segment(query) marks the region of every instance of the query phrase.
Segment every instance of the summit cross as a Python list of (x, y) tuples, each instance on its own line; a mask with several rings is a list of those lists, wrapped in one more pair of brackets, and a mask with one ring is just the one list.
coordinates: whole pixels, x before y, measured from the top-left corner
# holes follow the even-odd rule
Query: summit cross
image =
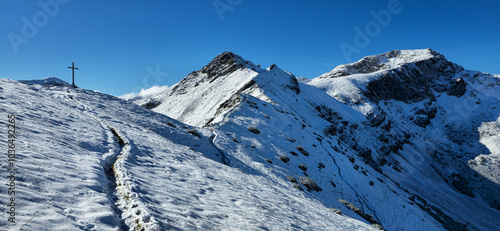
[(72, 70), (72, 86), (75, 87), (74, 78), (74, 72), (75, 68), (77, 70), (79, 69), (75, 67), (74, 62), (72, 62), (72, 66), (67, 68), (73, 69)]

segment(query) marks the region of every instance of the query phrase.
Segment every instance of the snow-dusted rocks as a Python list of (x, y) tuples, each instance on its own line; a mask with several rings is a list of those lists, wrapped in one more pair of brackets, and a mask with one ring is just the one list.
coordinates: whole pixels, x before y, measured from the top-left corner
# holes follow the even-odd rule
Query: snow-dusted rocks
[(435, 66), (440, 66), (440, 69), (444, 71), (451, 65), (455, 68), (460, 68), (455, 64), (453, 64), (444, 59), (444, 56), (431, 49), (423, 49), (421, 50), (394, 50), (380, 55), (368, 56), (352, 64), (339, 65), (331, 71), (320, 76), (317, 78), (330, 78), (339, 77), (356, 74), (364, 74), (373, 73), (379, 71), (393, 69), (408, 65), (409, 64), (415, 64), (428, 72), (437, 74)]
[[(330, 72), (322, 75), (317, 78), (317, 82), (326, 79), (359, 74), (364, 75), (363, 78), (371, 78), (365, 85), (364, 95), (368, 97), (373, 101), (386, 100), (395, 100), (407, 102), (415, 102), (434, 97), (433, 91), (439, 92), (447, 92), (459, 96), (464, 93), (465, 82), (460, 82), (461, 78), (456, 76), (463, 68), (446, 60), (443, 55), (430, 49), (423, 50), (406, 50), (402, 51), (396, 50), (380, 55), (366, 57), (357, 62), (350, 64), (338, 66)], [(453, 83), (456, 85), (449, 85)]]

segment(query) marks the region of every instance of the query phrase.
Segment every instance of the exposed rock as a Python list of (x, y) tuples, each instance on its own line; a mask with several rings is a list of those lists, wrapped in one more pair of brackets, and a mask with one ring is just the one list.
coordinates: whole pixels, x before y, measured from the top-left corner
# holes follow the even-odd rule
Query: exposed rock
[(382, 73), (376, 80), (370, 82), (367, 86), (367, 92), (364, 94), (373, 101), (377, 102), (381, 100), (396, 100), (406, 102), (417, 102), (429, 98), (433, 94), (429, 85), (429, 83), (426, 79), (418, 70), (414, 69), (405, 70), (395, 69), (390, 71)]
[(431, 123), (430, 120), (436, 117), (437, 109), (434, 105), (433, 107), (431, 107), (420, 109), (416, 111), (415, 119), (412, 121), (417, 125), (424, 128), (427, 126)]
[(430, 49), (425, 50), (411, 51), (402, 51), (396, 50), (379, 55), (366, 57), (355, 63), (338, 66), (334, 70), (319, 77), (320, 78), (336, 78), (356, 74), (365, 74), (372, 73), (376, 74), (374, 79), (367, 84), (366, 90), (363, 94), (374, 102), (378, 102), (382, 100), (396, 100), (406, 102), (418, 102), (428, 98), (434, 99), (433, 90), (437, 92), (447, 92), (451, 95), (461, 96), (465, 91), (465, 83), (460, 79), (454, 80), (457, 73), (464, 70), (462, 67), (450, 62), (442, 55), (437, 52)]
[(458, 78), (453, 80), (452, 79), (451, 85), (448, 87), (447, 92), (448, 95), (460, 97), (465, 94), (466, 90), (467, 84), (462, 78)]
[(318, 191), (322, 191), (322, 188), (318, 186), (316, 182), (314, 182), (311, 178), (307, 177), (299, 177), (299, 183), (300, 183), (306, 187), (308, 191), (310, 191), (314, 190), (320, 192)]
[(160, 105), (161, 103), (161, 101), (157, 99), (154, 99), (150, 98), (146, 103), (141, 105), (143, 107), (147, 109), (153, 109)]
[(384, 123), (386, 120), (386, 113), (382, 110), (380, 108), (366, 115), (367, 118), (373, 127), (377, 127)]
[(453, 174), (451, 175), (452, 181), (451, 183), (453, 187), (454, 187), (459, 191), (464, 194), (471, 197), (474, 197), (474, 194), (473, 189), (471, 189), (466, 178), (461, 175), (457, 174)]
[(212, 83), (217, 77), (224, 76), (244, 67), (247, 65), (254, 65), (239, 56), (231, 52), (224, 52), (215, 58), (206, 66), (201, 69), (200, 72), (207, 74), (207, 77)]

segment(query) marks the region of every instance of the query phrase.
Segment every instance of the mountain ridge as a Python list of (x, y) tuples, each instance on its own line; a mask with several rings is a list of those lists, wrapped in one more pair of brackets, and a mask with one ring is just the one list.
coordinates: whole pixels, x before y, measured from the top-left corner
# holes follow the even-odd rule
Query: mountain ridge
[[(196, 88), (183, 88), (182, 94), (174, 90), (159, 101), (179, 100), (180, 105), (193, 105), (197, 115), (186, 118), (181, 114), (171, 113), (180, 109), (173, 105), (152, 109), (193, 125), (207, 127), (219, 133), (224, 132), (232, 138), (222, 136), (213, 143), (228, 153), (238, 150), (238, 155), (229, 157), (249, 164), (253, 161), (268, 164), (281, 173), (282, 177), (306, 175), (322, 190), (311, 194), (320, 197), (326, 206), (339, 207), (338, 201), (327, 199), (332, 196), (353, 201), (356, 206), (363, 207), (360, 219), (381, 224), (388, 230), (411, 229), (410, 223), (424, 230), (437, 229), (436, 224), (447, 230), (478, 229), (489, 229), (496, 226), (490, 222), (499, 217), (498, 206), (500, 199), (492, 192), (500, 192), (498, 184), (494, 183), (498, 175), (497, 167), (493, 167), (499, 158), (494, 141), (483, 144), (484, 140), (477, 132), (478, 128), (489, 130), (498, 125), (498, 95), (494, 89), (498, 89), (500, 85), (496, 76), (478, 72), (468, 71), (449, 61), (436, 51), (425, 50), (393, 51), (381, 55), (367, 57), (353, 64), (341, 65), (330, 72), (308, 81), (298, 81), (295, 76), (274, 66), (264, 69), (243, 67), (218, 78), (229, 82), (237, 80), (245, 83), (233, 88), (215, 81), (203, 86), (204, 96), (194, 99), (184, 95), (196, 94)], [(381, 194), (407, 209), (399, 210), (376, 202)], [(475, 105), (489, 105), (483, 109), (473, 105), (474, 110), (468, 112), (458, 108), (471, 102)], [(205, 113), (200, 109), (206, 104), (218, 108), (217, 112)], [(393, 213), (401, 213), (412, 222), (406, 223), (394, 217)], [(437, 202), (449, 204), (458, 199), (462, 204), (447, 208)], [(382, 184), (378, 195), (371, 191), (378, 180)], [(438, 196), (441, 191), (448, 191), (449, 197)], [(301, 165), (300, 170), (296, 170), (289, 163)], [(319, 165), (319, 171), (311, 169), (311, 165)], [(489, 122), (484, 129), (479, 121)], [(296, 142), (300, 150), (290, 148)], [(372, 189), (359, 186), (368, 183)], [(421, 221), (419, 217), (427, 217), (428, 222)], [(305, 149), (307, 154), (300, 155), (299, 151)], [(245, 132), (247, 128), (260, 133)], [(476, 158), (486, 158), (480, 164)], [(347, 178), (357, 183), (353, 186)], [(490, 138), (499, 137), (497, 132)], [(426, 180), (433, 183), (423, 185)], [(483, 172), (486, 165), (490, 170)], [(342, 164), (355, 169), (344, 168)]]
[[(144, 99), (135, 100), (135, 102), (155, 111), (164, 113), (174, 118), (189, 118), (183, 119), (186, 123), (198, 126), (206, 126), (215, 121), (220, 120), (229, 107), (234, 105), (241, 101), (241, 94), (259, 94), (260, 89), (268, 84), (278, 84), (280, 88), (286, 88), (298, 94), (300, 90), (298, 82), (292, 74), (284, 71), (273, 64), (268, 69), (263, 69), (256, 65), (231, 52), (223, 52), (216, 57), (208, 64), (200, 70), (191, 73), (179, 82), (163, 92)], [(201, 89), (198, 91), (192, 92), (195, 99), (189, 102), (183, 100), (185, 93), (193, 89)], [(212, 102), (204, 101), (204, 96), (213, 91), (220, 92)], [(200, 122), (195, 113), (199, 111), (203, 114), (211, 115)], [(169, 108), (178, 108), (174, 111), (170, 111)], [(169, 101), (165, 101), (164, 98), (169, 98)], [(202, 105), (199, 101), (205, 102)]]

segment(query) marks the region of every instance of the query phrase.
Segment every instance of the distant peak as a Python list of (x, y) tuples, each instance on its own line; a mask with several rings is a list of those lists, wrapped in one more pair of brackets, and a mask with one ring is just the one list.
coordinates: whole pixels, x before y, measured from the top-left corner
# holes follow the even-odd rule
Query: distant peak
[(322, 78), (328, 78), (345, 76), (355, 74), (361, 74), (372, 73), (378, 71), (391, 69), (400, 67), (407, 64), (416, 63), (428, 60), (432, 60), (432, 65), (457, 65), (450, 62), (442, 55), (440, 53), (429, 48), (424, 49), (408, 50), (395, 50), (378, 55), (369, 56), (365, 57), (358, 61), (353, 63), (338, 66), (330, 72), (319, 77)]
[(47, 78), (36, 80), (22, 80), (19, 82), (30, 84), (36, 84), (48, 86), (66, 86), (70, 85), (70, 84), (58, 78), (54, 77), (45, 77)]

